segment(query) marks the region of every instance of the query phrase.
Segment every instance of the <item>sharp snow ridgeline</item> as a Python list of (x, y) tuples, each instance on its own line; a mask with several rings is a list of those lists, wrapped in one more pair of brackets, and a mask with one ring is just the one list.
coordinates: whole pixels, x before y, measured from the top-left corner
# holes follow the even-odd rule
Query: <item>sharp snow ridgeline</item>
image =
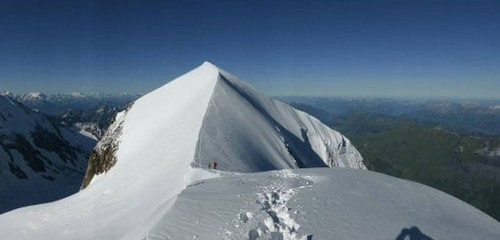
[[(421, 185), (366, 171), (359, 153), (344, 136), (330, 129), (314, 118), (285, 104), (272, 100), (248, 86), (230, 74), (208, 62), (141, 98), (118, 116), (91, 156), (81, 191), (69, 197), (52, 203), (23, 208), (0, 215), (0, 231), (6, 239), (251, 239), (381, 239), (394, 238), (402, 234), (419, 234), (440, 239), (497, 239), (500, 234), (498, 222), (474, 208), (446, 194)], [(218, 162), (218, 171), (206, 169), (211, 161)], [(313, 168), (304, 171), (298, 168), (323, 167), (329, 166), (344, 169)]]
[[(334, 166), (366, 169), (361, 156), (348, 139), (323, 124), (315, 118), (288, 105), (271, 99), (245, 84), (233, 76), (209, 63), (205, 63), (200, 67), (145, 96), (119, 116), (92, 155), (87, 174), (83, 187), (90, 183), (92, 176), (108, 170), (117, 161), (121, 160), (115, 156), (120, 146), (122, 128), (134, 124), (133, 131), (139, 131), (137, 136), (144, 136), (146, 142), (148, 137), (158, 137), (157, 141), (151, 142), (152, 146), (146, 146), (139, 151), (145, 151), (149, 148), (164, 148), (162, 154), (168, 154), (172, 140), (183, 134), (184, 128), (198, 127), (197, 135), (185, 140), (195, 145), (193, 158), (186, 160), (182, 163), (190, 163), (192, 167), (207, 168), (210, 161), (217, 161), (219, 170), (235, 172), (255, 172), (290, 168)], [(181, 127), (174, 132), (166, 131), (159, 131), (164, 125), (176, 123)], [(191, 119), (183, 111), (197, 110), (196, 117)], [(187, 126), (174, 121), (187, 121), (193, 126)], [(203, 86), (200, 90), (194, 86)]]

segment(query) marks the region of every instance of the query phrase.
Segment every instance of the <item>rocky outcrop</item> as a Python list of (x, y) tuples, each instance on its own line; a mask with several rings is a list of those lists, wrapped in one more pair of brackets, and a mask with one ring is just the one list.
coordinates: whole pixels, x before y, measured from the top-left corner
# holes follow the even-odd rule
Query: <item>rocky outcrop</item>
[(38, 147), (57, 154), (62, 161), (66, 162), (70, 162), (73, 166), (77, 166), (75, 162), (78, 159), (75, 152), (75, 149), (72, 149), (70, 145), (61, 135), (58, 131), (54, 132), (49, 132), (39, 125), (36, 125), (35, 129), (31, 134), (34, 144)]
[(32, 169), (35, 173), (46, 172), (46, 167), (45, 162), (48, 162), (48, 159), (39, 152), (23, 135), (19, 134), (13, 134), (10, 136), (2, 136), (1, 138), (0, 144), (2, 148), (9, 157), (9, 171), (20, 179), (27, 179), (28, 177), (23, 169), (19, 166), (20, 162), (16, 162), (16, 160), (13, 153), (19, 153), (22, 157), (28, 167)]
[(99, 174), (107, 172), (110, 169), (116, 164), (117, 159), (115, 154), (118, 149), (119, 138), (121, 135), (123, 125), (126, 114), (133, 104), (132, 103), (127, 106), (125, 110), (117, 114), (113, 123), (108, 129), (104, 136), (99, 142), (92, 152), (88, 162), (87, 170), (81, 186), (82, 190), (86, 188), (90, 183), (92, 181), (93, 177)]

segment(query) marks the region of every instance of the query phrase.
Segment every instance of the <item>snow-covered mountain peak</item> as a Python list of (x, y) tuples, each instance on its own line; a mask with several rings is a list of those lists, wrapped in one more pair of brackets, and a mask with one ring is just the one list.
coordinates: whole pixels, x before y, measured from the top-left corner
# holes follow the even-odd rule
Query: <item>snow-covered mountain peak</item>
[[(205, 82), (206, 81), (217, 81), (220, 73), (220, 69), (212, 63), (205, 61), (200, 65), (192, 70), (182, 75), (171, 81), (159, 88), (150, 93), (143, 96), (143, 98), (156, 92), (161, 90), (165, 88), (176, 88), (176, 90), (180, 90), (185, 91), (177, 94), (188, 93), (191, 87), (190, 85), (181, 84), (176, 82), (188, 82), (191, 84), (196, 84), (201, 81)], [(210, 92), (210, 89), (206, 90)]]
[(9, 96), (5, 95), (0, 95), (0, 132), (13, 132), (25, 135), (29, 134), (31, 129), (37, 125), (43, 124), (43, 128), (48, 129), (53, 132), (55, 132), (54, 127), (50, 124), (44, 118), (41, 114), (36, 113), (22, 104), (13, 99)]
[(12, 94), (10, 91), (0, 90), (0, 96), (11, 96)]
[[(285, 239), (325, 239), (329, 237), (341, 239), (371, 237), (396, 223), (409, 227), (429, 219), (417, 212), (431, 213), (429, 218), (435, 220), (422, 226), (424, 231), (443, 219), (452, 222), (443, 229), (456, 229), (476, 233), (469, 240), (498, 235), (497, 231), (486, 229), (499, 224), (476, 210), (459, 205), (464, 211), (459, 212), (453, 207), (441, 212), (440, 205), (456, 205), (456, 200), (439, 196), (443, 194), (420, 189), (405, 182), (396, 185), (395, 179), (382, 177), (368, 171), (344, 169), (345, 173), (325, 167), (366, 169), (361, 156), (347, 138), (326, 126), (316, 119), (283, 103), (274, 101), (213, 64), (207, 62), (142, 97), (116, 116), (115, 122), (95, 148), (90, 159), (82, 191), (56, 202), (21, 209), (0, 215), (0, 230), (5, 238), (26, 239)], [(369, 227), (381, 218), (387, 218), (376, 228)], [(410, 197), (390, 196), (402, 192), (412, 193)], [(295, 168), (324, 167), (303, 172)], [(454, 221), (458, 216), (473, 216), (462, 221)], [(389, 229), (397, 234), (401, 225)], [(199, 229), (211, 233), (199, 236)], [(431, 204), (437, 201), (441, 203), (438, 208)], [(380, 206), (374, 209), (371, 199)]]
[[(87, 186), (93, 177), (107, 171), (115, 165), (124, 164), (128, 165), (143, 164), (148, 160), (153, 164), (170, 164), (171, 158), (160, 158), (157, 156), (170, 156), (177, 151), (183, 156), (175, 159), (176, 164), (182, 164), (188, 167), (208, 168), (211, 163), (216, 162), (219, 170), (235, 172), (254, 172), (281, 169), (311, 167), (345, 167), (365, 169), (360, 155), (345, 137), (324, 125), (316, 119), (283, 103), (275, 101), (242, 82), (236, 77), (208, 62), (204, 62), (200, 66), (137, 100), (121, 119), (120, 127), (115, 126), (110, 129), (119, 129), (113, 133), (111, 139), (103, 139), (108, 145), (100, 144), (95, 156), (90, 160), (89, 169), (83, 187)], [(175, 149), (170, 149), (185, 138), (186, 143)], [(142, 160), (137, 164), (139, 155)]]
[(24, 94), (23, 97), (25, 100), (30, 101), (41, 100), (45, 100), (47, 99), (47, 95), (41, 92), (29, 92), (31, 93)]
[(81, 92), (73, 92), (69, 95), (76, 98), (82, 98), (86, 97), (86, 94), (85, 94)]
[[(113, 216), (111, 221), (117, 230), (129, 228), (144, 232), (147, 228), (136, 229), (131, 226), (154, 224), (179, 192), (194, 180), (200, 178), (198, 168), (207, 169), (210, 163), (218, 162), (217, 169), (230, 172), (250, 172), (307, 167), (345, 167), (365, 169), (360, 155), (345, 137), (324, 125), (316, 119), (287, 105), (273, 100), (255, 90), (228, 73), (209, 63), (204, 64), (140, 98), (124, 112), (119, 114), (105, 137), (101, 140), (90, 159), (82, 191), (73, 197), (74, 201), (100, 196), (111, 191), (113, 196), (108, 199), (128, 199), (115, 203), (115, 209), (125, 209), (117, 213), (107, 207), (107, 200), (103, 200), (99, 205), (91, 206), (96, 215)], [(125, 235), (133, 236), (142, 232), (117, 231), (112, 235), (118, 238)], [(96, 222), (96, 226), (107, 226), (109, 218), (105, 218)], [(129, 221), (131, 214), (134, 214), (134, 222)], [(73, 205), (71, 198), (66, 204)]]
[(218, 69), (220, 68), (212, 63), (213, 62), (208, 61), (204, 61), (200, 66), (200, 67), (202, 66), (214, 68)]
[[(218, 81), (223, 80), (223, 78), (230, 78), (236, 81), (240, 84), (244, 84), (238, 78), (225, 71), (211, 62), (205, 60), (201, 65), (184, 74), (169, 82), (156, 90), (152, 91), (155, 92), (164, 88), (174, 88), (174, 83), (177, 82), (187, 81), (192, 84), (196, 84), (199, 80), (204, 82), (209, 81), (213, 81), (217, 82)], [(188, 89), (181, 89), (184, 91), (189, 92), (190, 85), (183, 85)], [(212, 89), (207, 89), (207, 91), (214, 90)]]

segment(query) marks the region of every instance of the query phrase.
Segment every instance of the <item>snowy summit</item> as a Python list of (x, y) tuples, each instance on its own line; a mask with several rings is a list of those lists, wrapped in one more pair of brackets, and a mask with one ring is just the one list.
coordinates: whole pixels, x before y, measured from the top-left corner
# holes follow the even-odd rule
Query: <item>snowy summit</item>
[(414, 183), (367, 171), (360, 155), (347, 138), (324, 125), (319, 120), (280, 102), (274, 101), (213, 64), (207, 62), (139, 99), (116, 117), (115, 121), (98, 145), (91, 156), (81, 191), (67, 198), (55, 202), (19, 209), (0, 215), (0, 231), (6, 239), (283, 239), (403, 239), (408, 236), (432, 237), (438, 239), (498, 239), (500, 232), (498, 222), (476, 209), (440, 191)]
[[(289, 168), (334, 166), (366, 169), (358, 152), (344, 136), (322, 124), (319, 120), (303, 112), (294, 109), (288, 105), (273, 100), (245, 84), (234, 76), (220, 69), (209, 62), (205, 62), (197, 68), (137, 100), (130, 109), (119, 117), (108, 133), (112, 135), (100, 143), (100, 152), (107, 153), (106, 149), (117, 149), (116, 156), (101, 156), (91, 162), (85, 186), (96, 171), (91, 170), (93, 166), (110, 166), (109, 159), (133, 162), (137, 160), (123, 160), (139, 153), (144, 158), (176, 165), (181, 164), (196, 168), (207, 168), (210, 162), (216, 162), (219, 170), (235, 172), (255, 172)], [(174, 161), (166, 160), (157, 160), (159, 156), (172, 155), (178, 151), (182, 156), (175, 156)], [(121, 142), (112, 146), (107, 143)]]

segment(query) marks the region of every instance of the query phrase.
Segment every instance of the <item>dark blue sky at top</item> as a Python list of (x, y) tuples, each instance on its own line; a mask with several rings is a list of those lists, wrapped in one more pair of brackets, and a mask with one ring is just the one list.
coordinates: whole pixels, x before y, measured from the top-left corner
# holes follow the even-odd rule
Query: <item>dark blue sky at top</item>
[(281, 1), (8, 1), (0, 0), (0, 90), (19, 92), (40, 91), (49, 93), (70, 92), (124, 92), (143, 93), (153, 90), (207, 60), (236, 75), (250, 84), (270, 95), (371, 96), (467, 97), (500, 97), (500, 1)]

